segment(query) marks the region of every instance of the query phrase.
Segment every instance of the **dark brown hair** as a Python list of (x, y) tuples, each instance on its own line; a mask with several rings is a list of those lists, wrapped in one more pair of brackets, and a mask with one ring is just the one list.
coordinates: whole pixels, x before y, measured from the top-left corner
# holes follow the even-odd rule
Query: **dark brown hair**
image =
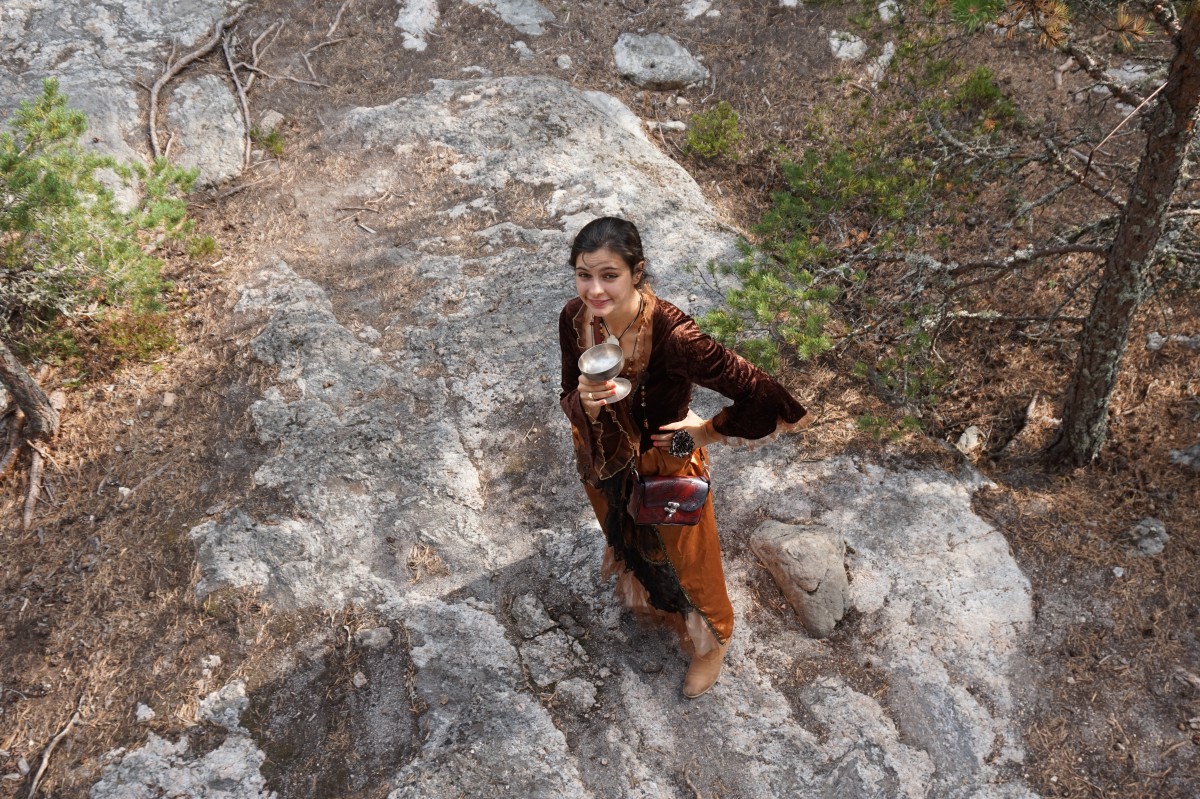
[[(582, 254), (589, 254), (606, 248), (624, 259), (636, 278), (636, 271), (638, 264), (644, 262), (644, 257), (642, 243), (638, 229), (632, 222), (616, 217), (601, 217), (590, 222), (581, 229), (572, 242), (569, 264), (573, 267), (577, 264), (578, 257)], [(647, 277), (643, 263), (643, 280)]]

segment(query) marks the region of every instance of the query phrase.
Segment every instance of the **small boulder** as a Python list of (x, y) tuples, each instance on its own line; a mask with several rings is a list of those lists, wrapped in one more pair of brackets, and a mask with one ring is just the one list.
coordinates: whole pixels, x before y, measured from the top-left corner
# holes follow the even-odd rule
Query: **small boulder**
[(582, 714), (588, 712), (596, 703), (596, 686), (586, 680), (579, 678), (572, 678), (558, 683), (556, 687), (555, 696), (571, 713)]
[(710, 72), (682, 46), (669, 37), (659, 34), (639, 35), (624, 33), (618, 39), (613, 49), (614, 57), (618, 73), (638, 86), (654, 90), (677, 89), (706, 81)]
[(533, 594), (526, 594), (514, 599), (511, 608), (511, 615), (522, 638), (531, 639), (555, 627), (556, 623), (546, 612), (541, 602)]
[(838, 31), (832, 31), (829, 36), (829, 42), (831, 51), (835, 58), (845, 61), (859, 61), (867, 54), (868, 46), (866, 42), (859, 37), (849, 33)]
[(199, 184), (205, 186), (216, 185), (239, 175), (243, 168), (243, 151), (247, 133), (237, 101), (232, 90), (219, 76), (208, 74), (185, 81), (173, 92), (168, 117), (171, 128), (177, 132), (181, 150), (175, 160), (180, 167), (200, 169)]
[(390, 644), (394, 638), (393, 634), (389, 628), (385, 626), (367, 629), (361, 629), (356, 632), (354, 636), (355, 645), (360, 648), (367, 649), (380, 649), (384, 648)]
[(797, 613), (809, 634), (818, 639), (830, 634), (838, 621), (842, 619), (849, 604), (848, 578), (844, 564), (845, 544), (841, 535), (825, 527), (787, 524), (768, 520), (758, 527), (751, 536), (750, 548), (765, 565)]

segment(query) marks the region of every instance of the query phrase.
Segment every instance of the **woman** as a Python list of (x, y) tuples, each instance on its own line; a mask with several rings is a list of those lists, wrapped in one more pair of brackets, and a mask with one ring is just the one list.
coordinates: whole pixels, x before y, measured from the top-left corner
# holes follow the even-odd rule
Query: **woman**
[[(632, 222), (607, 216), (588, 223), (574, 239), (570, 257), (579, 296), (569, 301), (560, 314), (559, 330), (562, 359), (561, 405), (571, 423), (580, 476), (606, 537), (605, 575), (618, 573), (617, 592), (626, 606), (673, 620), (692, 656), (682, 692), (691, 699), (705, 693), (716, 682), (733, 627), (733, 610), (726, 589), (710, 493), (694, 526), (638, 525), (626, 509), (635, 467), (639, 475), (707, 476), (706, 446), (734, 438), (757, 439), (807, 422), (806, 410), (768, 375), (706, 336), (680, 309), (656, 297), (648, 286), (640, 236)], [(619, 342), (627, 358), (622, 374), (634, 387), (622, 398), (614, 381), (593, 382), (581, 375), (576, 362), (583, 351), (606, 340)], [(701, 418), (688, 408), (694, 383), (715, 390), (734, 401), (709, 421)]]

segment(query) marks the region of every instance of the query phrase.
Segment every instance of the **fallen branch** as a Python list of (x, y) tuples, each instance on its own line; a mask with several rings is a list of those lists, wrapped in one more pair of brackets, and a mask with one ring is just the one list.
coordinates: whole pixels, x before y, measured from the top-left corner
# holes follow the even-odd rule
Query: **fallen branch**
[(305, 51), (310, 54), (325, 47), (334, 45), (348, 40), (351, 37), (339, 37), (341, 38), (323, 41)]
[(238, 21), (249, 6), (244, 5), (232, 14), (216, 23), (212, 36), (200, 47), (172, 64), (169, 58), (165, 72), (155, 81), (150, 91), (148, 114), (148, 126), (153, 155), (156, 159), (163, 156), (163, 152), (159, 145), (157, 129), (157, 111), (160, 93), (170, 80), (180, 73), (187, 66), (208, 54), (222, 42), (226, 30)]
[(275, 75), (265, 70), (245, 62), (240, 62), (235, 66), (243, 68), (272, 79), (276, 79), (289, 80), (297, 83), (324, 88), (328, 88), (328, 84), (319, 82), (306, 80), (287, 75)]
[(39, 448), (32, 451), (29, 481), (22, 520), (23, 530), (28, 531), (32, 525), (33, 517), (41, 487), (44, 468), (44, 460)]
[(226, 63), (238, 95), (246, 134), (243, 138), (243, 168), (249, 165), (251, 148), (250, 135), (252, 124), (248, 100), (245, 88), (238, 76), (237, 71), (231, 51), (231, 34), (223, 38), (222, 48)]
[(344, 12), (353, 0), (345, 0), (337, 12), (335, 17), (331, 25), (326, 34), (326, 39), (330, 38), (336, 30), (340, 23)]
[[(260, 57), (266, 54), (267, 50), (273, 45), (283, 28), (282, 24), (279, 25), (271, 39), (263, 48), (261, 54), (257, 49), (263, 38), (275, 27), (274, 23), (261, 33), (252, 43), (251, 50), (251, 63), (254, 67), (258, 65)], [(256, 75), (252, 74), (247, 77), (245, 86), (247, 94), (253, 86)]]
[(27, 799), (33, 799), (36, 793), (41, 780), (47, 768), (51, 755), (61, 740), (66, 736), (81, 717), (82, 709), (86, 699), (86, 693), (80, 697), (75, 710), (71, 717), (57, 735), (52, 739), (43, 753), (40, 765), (31, 783), (30, 791), (27, 795)]

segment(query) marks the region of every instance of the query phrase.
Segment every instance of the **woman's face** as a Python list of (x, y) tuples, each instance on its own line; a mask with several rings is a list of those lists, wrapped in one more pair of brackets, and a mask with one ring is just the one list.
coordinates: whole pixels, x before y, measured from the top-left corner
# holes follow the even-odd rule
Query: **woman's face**
[(605, 247), (594, 252), (579, 254), (575, 264), (576, 290), (595, 316), (605, 317), (615, 312), (620, 316), (630, 313), (635, 313), (639, 303), (637, 284), (641, 278), (641, 264), (637, 264), (637, 272), (619, 255)]

